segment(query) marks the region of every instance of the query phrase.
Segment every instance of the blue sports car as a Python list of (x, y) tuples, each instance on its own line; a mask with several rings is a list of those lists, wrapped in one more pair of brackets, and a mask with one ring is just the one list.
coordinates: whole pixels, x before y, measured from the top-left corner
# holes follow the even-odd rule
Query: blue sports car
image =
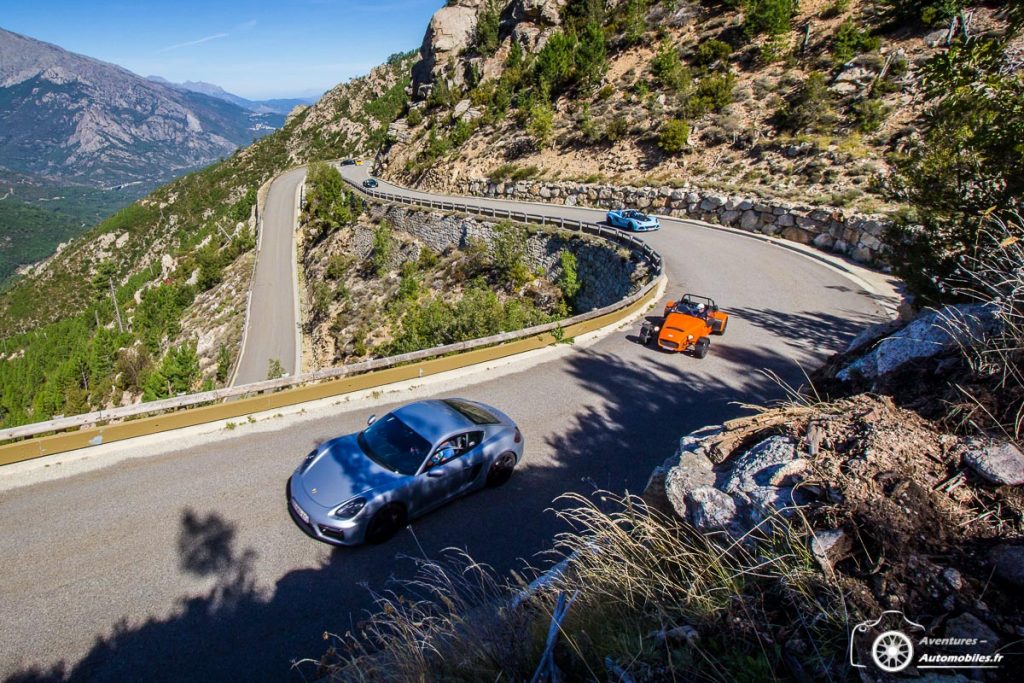
[(607, 214), (607, 220), (609, 224), (615, 227), (626, 229), (636, 232), (642, 232), (658, 230), (660, 227), (660, 223), (657, 217), (645, 214), (637, 210), (629, 209), (610, 210)]
[(312, 538), (334, 545), (349, 545), (386, 540), (407, 522), (469, 492), (489, 486), (499, 486), (509, 479), (523, 452), (524, 438), (515, 424), (505, 413), (481, 403), (458, 398), (410, 403), (378, 419), (371, 417), (364, 431), (331, 439), (309, 453), (292, 475), (287, 484), (288, 507), (294, 522)]

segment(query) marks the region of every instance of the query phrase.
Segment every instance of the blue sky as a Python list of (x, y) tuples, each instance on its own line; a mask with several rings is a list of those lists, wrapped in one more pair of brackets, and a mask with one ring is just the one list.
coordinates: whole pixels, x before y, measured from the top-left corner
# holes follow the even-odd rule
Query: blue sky
[(432, 13), (445, 4), (443, 0), (384, 0), (369, 3), (350, 0), (207, 1), (133, 2), (122, 0), (29, 0), (0, 0), (0, 27), (58, 45), (64, 49), (118, 64), (143, 76), (158, 75), (175, 82), (190, 80), (212, 82), (238, 95), (252, 99), (316, 95), (384, 61), (391, 53), (418, 48)]

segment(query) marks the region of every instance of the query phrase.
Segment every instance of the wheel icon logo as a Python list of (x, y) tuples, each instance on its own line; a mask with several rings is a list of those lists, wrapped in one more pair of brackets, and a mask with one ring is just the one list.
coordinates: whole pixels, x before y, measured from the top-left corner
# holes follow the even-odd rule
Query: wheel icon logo
[(871, 649), (872, 659), (877, 666), (884, 671), (890, 673), (900, 672), (909, 666), (913, 658), (914, 650), (911, 640), (902, 632), (895, 630), (891, 630), (882, 633), (874, 640)]

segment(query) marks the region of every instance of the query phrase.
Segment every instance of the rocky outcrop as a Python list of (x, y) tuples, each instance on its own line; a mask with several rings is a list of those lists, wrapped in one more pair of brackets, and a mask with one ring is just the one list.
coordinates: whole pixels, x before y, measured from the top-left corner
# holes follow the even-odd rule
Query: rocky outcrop
[(589, 206), (601, 208), (633, 207), (663, 215), (701, 220), (815, 246), (823, 250), (841, 254), (863, 263), (884, 263), (884, 235), (889, 222), (879, 217), (850, 213), (837, 209), (719, 194), (692, 188), (619, 186), (569, 182), (525, 181), (495, 182), (483, 179), (460, 182), (452, 189), (463, 194), (554, 203), (570, 206)]
[(456, 63), (471, 45), (476, 33), (478, 12), (483, 4), (483, 0), (459, 0), (439, 9), (432, 17), (425, 35), (420, 51), (421, 58), (413, 68), (413, 93), (419, 99), (425, 98), (438, 78), (451, 77), (458, 86), (463, 82), (463, 69), (455, 69)]
[[(554, 27), (559, 25), (566, 0), (454, 0), (434, 13), (420, 48), (420, 59), (413, 68), (413, 98), (424, 100), (439, 81), (444, 80), (449, 87), (462, 87), (472, 71), (491, 77), (497, 75), (513, 41), (531, 53), (541, 48)], [(495, 10), (500, 16), (498, 49), (494, 55), (481, 55), (475, 50), (478, 23), (481, 12)]]

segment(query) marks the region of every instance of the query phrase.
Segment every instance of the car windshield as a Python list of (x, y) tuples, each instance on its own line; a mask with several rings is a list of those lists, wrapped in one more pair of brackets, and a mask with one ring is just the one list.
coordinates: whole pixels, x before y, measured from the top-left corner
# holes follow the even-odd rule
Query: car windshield
[(430, 443), (393, 414), (388, 414), (371, 425), (358, 436), (359, 445), (369, 458), (378, 464), (392, 471), (407, 475), (415, 474), (431, 449)]
[(491, 424), (497, 424), (501, 421), (495, 416), (489, 412), (478, 406), (464, 401), (452, 399), (442, 401), (448, 406), (476, 425)]

